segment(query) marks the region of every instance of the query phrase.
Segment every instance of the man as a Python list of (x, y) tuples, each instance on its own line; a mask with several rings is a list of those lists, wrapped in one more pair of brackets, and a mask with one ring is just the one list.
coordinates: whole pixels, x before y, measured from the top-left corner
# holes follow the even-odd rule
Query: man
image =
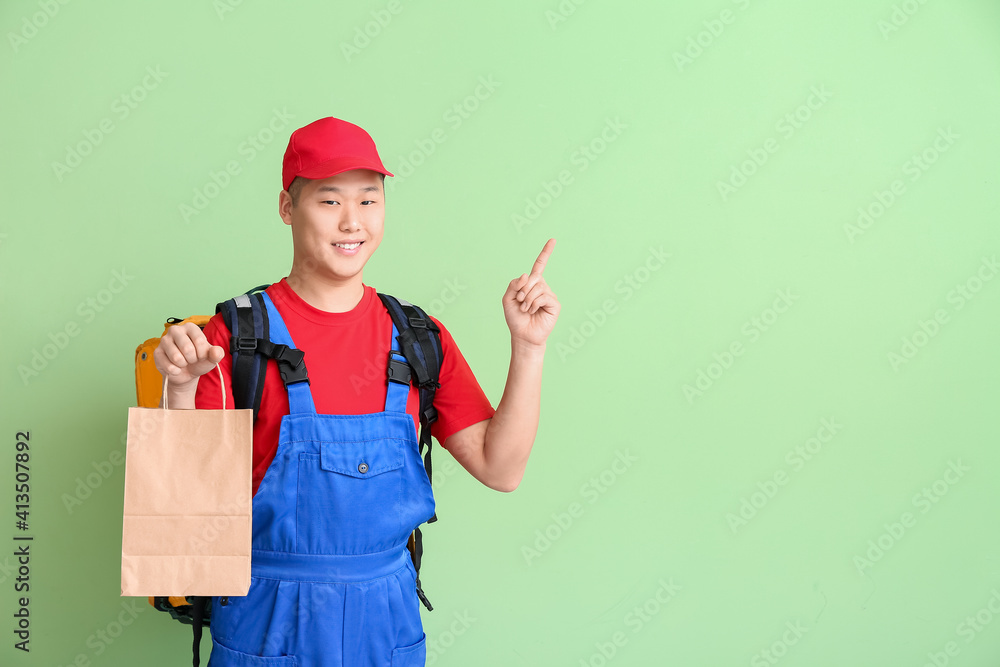
[[(271, 360), (254, 429), (252, 582), (248, 596), (213, 599), (211, 630), (214, 643), (209, 667), (236, 665), (424, 665), (425, 649), (413, 567), (405, 547), (411, 531), (434, 514), (433, 495), (417, 449), (417, 391), (366, 371), (385, 362), (390, 349), (398, 349), (395, 327), (372, 287), (363, 284), (363, 268), (384, 237), (384, 168), (371, 137), (360, 126), (326, 117), (293, 132), (285, 154), (278, 212), (293, 234), (293, 264), (288, 276), (265, 291), (272, 342), (303, 350), (310, 381), (284, 385)], [(447, 330), (438, 322), (444, 359), (434, 403), (439, 415), (431, 433), (477, 480), (498, 491), (513, 492), (522, 478), (537, 429), (544, 348), (561, 306), (541, 275), (556, 241), (548, 240), (531, 270), (510, 282), (501, 300), (512, 343), (507, 383), (498, 408), (493, 409)], [(218, 364), (231, 396), (232, 372), (228, 329), (217, 314), (203, 332), (193, 324), (170, 327), (154, 355), (158, 369), (169, 378), (168, 398), (171, 408), (220, 408)]]

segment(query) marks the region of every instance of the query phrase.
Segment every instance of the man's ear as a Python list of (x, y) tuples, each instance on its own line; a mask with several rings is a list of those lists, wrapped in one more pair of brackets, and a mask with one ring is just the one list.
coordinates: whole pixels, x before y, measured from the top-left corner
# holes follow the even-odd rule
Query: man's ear
[(291, 213), (293, 206), (291, 197), (287, 190), (282, 190), (279, 194), (279, 214), (285, 225), (291, 225)]

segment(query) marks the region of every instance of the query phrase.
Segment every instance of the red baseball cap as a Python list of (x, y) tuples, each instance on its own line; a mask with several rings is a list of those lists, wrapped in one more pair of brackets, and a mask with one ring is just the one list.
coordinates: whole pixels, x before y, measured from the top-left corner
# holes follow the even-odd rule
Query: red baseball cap
[(320, 119), (294, 131), (291, 136), (283, 158), (282, 183), (286, 191), (296, 176), (311, 179), (324, 179), (352, 169), (368, 169), (390, 176), (394, 176), (382, 164), (374, 142), (368, 133), (357, 125), (332, 117)]

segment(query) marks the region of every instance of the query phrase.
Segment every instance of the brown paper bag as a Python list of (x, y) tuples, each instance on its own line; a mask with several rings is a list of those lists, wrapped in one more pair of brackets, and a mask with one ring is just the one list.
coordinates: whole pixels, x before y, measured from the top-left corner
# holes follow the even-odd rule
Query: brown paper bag
[[(123, 596), (185, 596), (246, 595), (250, 586), (252, 474), (252, 410), (168, 410), (166, 402), (166, 378), (164, 378), (164, 409), (129, 408), (126, 451), (121, 586)], [(226, 399), (223, 385), (223, 407)]]

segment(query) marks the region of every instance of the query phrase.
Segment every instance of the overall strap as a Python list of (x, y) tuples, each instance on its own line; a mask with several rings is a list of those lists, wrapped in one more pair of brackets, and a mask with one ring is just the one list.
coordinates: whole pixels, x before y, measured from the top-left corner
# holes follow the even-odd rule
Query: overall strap
[(390, 344), (390, 349), (387, 370), (388, 383), (384, 410), (388, 412), (394, 412), (405, 413), (407, 400), (409, 393), (411, 374), (409, 365), (405, 356), (399, 350), (396, 341), (399, 332), (393, 323)]
[(304, 360), (304, 352), (295, 348), (290, 335), (281, 317), (267, 293), (262, 293), (269, 323), (270, 335), (269, 345), (262, 345), (258, 341), (258, 346), (263, 348), (262, 353), (278, 361), (279, 371), (288, 393), (290, 414), (316, 414)]

